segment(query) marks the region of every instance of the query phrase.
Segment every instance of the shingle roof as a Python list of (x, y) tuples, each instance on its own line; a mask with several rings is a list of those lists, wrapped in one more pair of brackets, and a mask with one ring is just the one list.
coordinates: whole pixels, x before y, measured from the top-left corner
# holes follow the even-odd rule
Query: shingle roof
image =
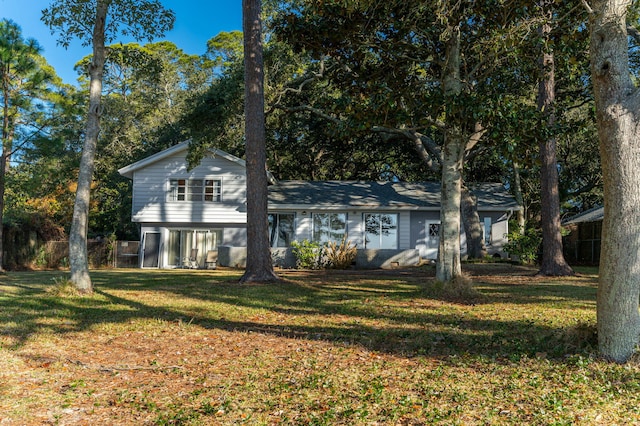
[(580, 223), (589, 222), (593, 222), (603, 220), (604, 216), (604, 207), (600, 206), (588, 210), (571, 217), (563, 221), (562, 224), (565, 225)]
[[(409, 183), (403, 182), (340, 181), (339, 181), (280, 181), (269, 187), (269, 209), (308, 209), (312, 208), (331, 209), (354, 209), (371, 208), (382, 209), (387, 208), (394, 209), (414, 209), (435, 210), (440, 208), (440, 183), (436, 182)], [(514, 199), (504, 188), (501, 184), (487, 183), (475, 186), (472, 190), (478, 198), (478, 207), (483, 210), (497, 210), (520, 209)]]

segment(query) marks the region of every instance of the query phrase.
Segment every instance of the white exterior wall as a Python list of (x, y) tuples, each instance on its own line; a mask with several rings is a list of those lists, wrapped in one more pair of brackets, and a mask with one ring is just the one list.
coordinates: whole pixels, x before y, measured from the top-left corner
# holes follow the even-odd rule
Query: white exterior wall
[(308, 211), (304, 216), (301, 210), (296, 212), (296, 226), (294, 240), (301, 241), (305, 240), (305, 239), (310, 241), (312, 238), (312, 222), (311, 215)]
[[(142, 223), (141, 232), (159, 232), (161, 236), (159, 251), (159, 267), (173, 264), (168, 257), (166, 245), (169, 239), (170, 229), (223, 229), (221, 245), (236, 247), (246, 246), (246, 171), (241, 160), (233, 161), (223, 155), (207, 157), (192, 171), (187, 170), (186, 150), (179, 147), (174, 151), (168, 151), (165, 158), (156, 157), (146, 163), (122, 169), (133, 181), (132, 222)], [(437, 244), (433, 245), (426, 237), (426, 228), (429, 223), (439, 223), (439, 212), (435, 210), (394, 210), (390, 208), (368, 208), (360, 206), (342, 209), (337, 206), (322, 207), (298, 205), (283, 209), (275, 209), (274, 212), (291, 212), (296, 214), (294, 240), (312, 240), (313, 222), (313, 212), (334, 212), (347, 213), (347, 227), (348, 239), (360, 249), (364, 249), (364, 213), (398, 213), (398, 250), (417, 249), (421, 257), (435, 259), (437, 252)], [(169, 201), (170, 179), (212, 179), (221, 181), (221, 202), (209, 202)], [(491, 242), (487, 247), (489, 253), (504, 255), (501, 251), (508, 231), (508, 213), (492, 210), (478, 213), (484, 226), (484, 218), (491, 217)], [(461, 229), (461, 250), (466, 253), (466, 243), (464, 233)]]
[(349, 212), (347, 219), (347, 240), (349, 241), (359, 249), (363, 249), (365, 244), (364, 243), (364, 229), (363, 212)]
[(399, 237), (398, 248), (403, 249), (416, 248), (411, 246), (411, 228), (410, 224), (411, 218), (411, 212), (404, 211), (399, 213), (398, 226)]
[(509, 233), (508, 226), (508, 220), (504, 215), (501, 219), (500, 217), (497, 222), (492, 221), (491, 236), (491, 243), (486, 247), (490, 255), (498, 254), (502, 257), (507, 257), (507, 254), (502, 251), (503, 246), (508, 242), (507, 234)]
[[(246, 176), (244, 167), (221, 157), (208, 157), (203, 159), (200, 165), (190, 171), (187, 171), (186, 150), (171, 157), (163, 159), (134, 172), (133, 179), (133, 190), (132, 221), (145, 223), (188, 223), (193, 224), (200, 223), (213, 224), (217, 223), (246, 224)], [(206, 178), (221, 180), (222, 202), (214, 202), (168, 201), (169, 185), (170, 179), (204, 179)]]
[[(381, 210), (369, 209), (364, 211), (342, 210), (336, 210), (335, 212), (347, 213), (347, 229), (348, 239), (360, 249), (364, 249), (364, 214), (369, 213), (381, 213), (398, 214), (398, 249), (405, 249), (414, 248), (411, 244), (411, 228), (410, 223), (412, 214), (408, 211), (395, 212), (387, 210)], [(301, 210), (295, 211), (296, 219), (296, 226), (294, 240), (301, 241), (306, 239), (312, 241), (313, 231), (313, 213), (322, 212), (327, 212), (327, 210), (305, 210), (304, 216)], [(277, 210), (279, 213), (283, 210)]]

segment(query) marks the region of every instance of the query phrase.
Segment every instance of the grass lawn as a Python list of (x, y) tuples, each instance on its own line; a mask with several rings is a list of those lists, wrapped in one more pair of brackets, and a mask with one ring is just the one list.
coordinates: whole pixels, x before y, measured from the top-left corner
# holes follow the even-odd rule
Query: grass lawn
[(91, 298), (57, 296), (49, 291), (65, 272), (15, 272), (0, 276), (0, 425), (152, 424), (351, 425), (491, 424), (588, 425), (640, 424), (640, 366), (636, 361), (624, 366), (605, 363), (595, 358), (595, 298), (597, 279), (594, 270), (582, 270), (578, 277), (558, 279), (533, 277), (535, 270), (515, 266), (467, 265), (475, 288), (483, 296), (470, 300), (447, 299), (437, 290), (431, 270), (319, 272), (281, 271), (282, 283), (270, 285), (238, 285), (239, 271), (193, 271), (104, 270), (91, 272), (97, 293)]

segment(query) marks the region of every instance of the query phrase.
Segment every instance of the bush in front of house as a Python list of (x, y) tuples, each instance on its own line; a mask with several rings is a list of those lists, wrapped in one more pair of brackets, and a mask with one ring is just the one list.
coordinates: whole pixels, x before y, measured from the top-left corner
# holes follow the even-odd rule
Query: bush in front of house
[(291, 244), (293, 253), (296, 259), (296, 267), (300, 269), (320, 269), (324, 268), (337, 269), (347, 269), (355, 262), (357, 251), (356, 246), (345, 238), (340, 243), (330, 242), (323, 245), (318, 242), (306, 240), (299, 242), (294, 240)]
[(293, 253), (296, 259), (296, 267), (300, 269), (320, 269), (322, 265), (321, 259), (323, 246), (319, 243), (305, 239), (300, 242), (294, 240), (291, 244)]
[(357, 251), (356, 245), (353, 244), (345, 238), (340, 243), (332, 242), (327, 243), (324, 250), (324, 259), (326, 262), (326, 267), (334, 269), (347, 269), (355, 262)]
[(527, 228), (523, 234), (518, 231), (513, 231), (508, 234), (508, 242), (503, 247), (503, 251), (512, 256), (517, 256), (521, 263), (530, 265), (535, 264), (538, 258), (539, 249), (542, 242), (540, 231), (533, 228)]

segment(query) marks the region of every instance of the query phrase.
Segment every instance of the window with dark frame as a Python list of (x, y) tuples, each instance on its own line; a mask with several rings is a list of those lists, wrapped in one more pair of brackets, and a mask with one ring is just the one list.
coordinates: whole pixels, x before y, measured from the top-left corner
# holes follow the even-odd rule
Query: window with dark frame
[(213, 179), (170, 179), (169, 197), (169, 201), (216, 202), (220, 202), (222, 198), (221, 193), (221, 180)]
[(268, 216), (269, 225), (270, 247), (290, 247), (291, 243), (294, 239), (294, 233), (295, 213), (270, 213)]
[(365, 228), (365, 248), (372, 249), (397, 249), (398, 245), (398, 215), (385, 213), (370, 213), (364, 214)]
[(335, 242), (340, 243), (345, 237), (347, 230), (347, 213), (313, 213), (312, 217), (313, 221), (313, 240), (322, 244), (329, 242)]

